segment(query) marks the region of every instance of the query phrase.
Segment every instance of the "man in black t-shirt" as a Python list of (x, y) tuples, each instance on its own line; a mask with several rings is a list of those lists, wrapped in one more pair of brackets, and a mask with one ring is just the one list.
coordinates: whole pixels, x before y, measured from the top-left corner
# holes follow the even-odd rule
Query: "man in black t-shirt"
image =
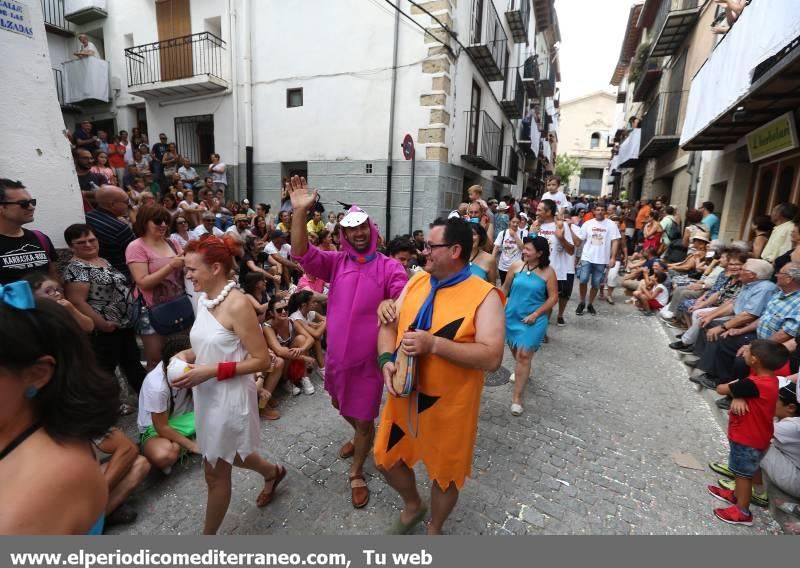
[(34, 220), (36, 200), (32, 198), (21, 182), (0, 177), (0, 285), (16, 281), (33, 272), (43, 272), (55, 277), (57, 254), (50, 239), (41, 232), (24, 229), (23, 225), (30, 223)]

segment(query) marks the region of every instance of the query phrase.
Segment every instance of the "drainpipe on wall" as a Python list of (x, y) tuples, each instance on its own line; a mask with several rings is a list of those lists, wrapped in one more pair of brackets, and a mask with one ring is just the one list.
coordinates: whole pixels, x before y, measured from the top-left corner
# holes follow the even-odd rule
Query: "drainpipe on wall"
[(243, 97), (246, 159), (246, 195), (251, 204), (254, 204), (253, 189), (253, 139), (252, 116), (252, 68), (251, 25), (252, 17), (250, 0), (243, 0), (242, 9), (244, 16), (244, 24), (246, 28), (244, 32), (243, 51), (245, 60), (243, 86)]
[(393, 45), (393, 53), (389, 121), (387, 168), (386, 207), (386, 213), (385, 232), (387, 240), (391, 238), (391, 201), (393, 158), (393, 143), (397, 73), (398, 49), (400, 16), (399, 11), (395, 10), (394, 34)]
[(238, 42), (233, 39), (238, 37), (237, 28), (237, 14), (235, 6), (235, 0), (227, 0), (227, 5), (229, 17), (228, 44), (230, 47), (230, 58), (231, 88), (233, 111), (233, 126), (232, 130), (233, 138), (234, 162), (237, 166), (236, 183), (237, 196), (239, 192), (239, 175), (238, 166), (240, 162), (239, 147), (239, 99), (237, 85), (238, 78), (237, 75), (237, 48)]

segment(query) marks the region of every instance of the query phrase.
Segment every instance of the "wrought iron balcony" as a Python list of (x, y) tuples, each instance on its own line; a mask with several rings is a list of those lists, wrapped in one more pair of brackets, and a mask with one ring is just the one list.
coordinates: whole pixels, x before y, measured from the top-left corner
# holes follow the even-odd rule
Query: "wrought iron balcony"
[(480, 71), (488, 81), (502, 81), (506, 63), (508, 42), (499, 16), (492, 0), (472, 0), (471, 23), (470, 29), (469, 44), (466, 49)]
[(660, 60), (648, 60), (641, 72), (638, 80), (635, 85), (633, 100), (635, 102), (641, 102), (645, 101), (655, 88), (659, 85), (663, 71), (662, 70)]
[(672, 149), (677, 148), (680, 136), (679, 120), (680, 110), (688, 91), (660, 92), (642, 120), (639, 158), (651, 158), (656, 157)]
[(554, 0), (533, 0), (533, 9), (536, 22), (536, 31), (542, 31), (548, 28), (552, 25), (554, 16)]
[(71, 112), (76, 113), (81, 112), (80, 107), (65, 102), (65, 95), (63, 73), (61, 69), (57, 68), (52, 68), (53, 76), (58, 102), (63, 112)]
[(498, 170), (499, 175), (495, 176), (495, 180), (504, 184), (515, 184), (517, 181), (519, 166), (519, 157), (514, 146), (502, 146), (501, 161)]
[(460, 156), (462, 160), (483, 170), (498, 170), (500, 155), (501, 129), (485, 111), (467, 111), (466, 152)]
[(523, 69), (522, 84), (529, 98), (538, 98), (538, 85), (540, 78), (539, 68), (536, 55), (532, 55), (526, 59), (523, 65)]
[(43, 17), (46, 31), (70, 37), (74, 36), (74, 33), (69, 29), (69, 25), (65, 16), (65, 11), (64, 0), (41, 0)]
[(528, 35), (531, 10), (530, 0), (509, 0), (507, 9), (505, 14), (512, 36), (513, 43), (528, 43)]
[(518, 71), (513, 73), (509, 68), (505, 92), (500, 103), (504, 113), (510, 120), (519, 119), (523, 117), (525, 93), (523, 89), (522, 80)]
[(208, 31), (195, 34), (133, 47), (125, 49), (128, 85), (131, 94), (152, 98), (212, 93), (228, 89), (228, 82), (223, 76), (223, 58), (226, 45), (224, 41)]
[(75, 24), (84, 24), (99, 19), (104, 18), (108, 15), (107, 10), (107, 4), (106, 0), (65, 0), (65, 18), (69, 21)]
[(650, 53), (650, 57), (661, 57), (675, 55), (688, 34), (696, 24), (703, 4), (700, 0), (662, 0), (652, 28), (657, 35)]
[(555, 95), (556, 86), (557, 80), (555, 66), (547, 63), (545, 71), (542, 75), (543, 77), (539, 84), (539, 90), (540, 96), (547, 97), (551, 97)]

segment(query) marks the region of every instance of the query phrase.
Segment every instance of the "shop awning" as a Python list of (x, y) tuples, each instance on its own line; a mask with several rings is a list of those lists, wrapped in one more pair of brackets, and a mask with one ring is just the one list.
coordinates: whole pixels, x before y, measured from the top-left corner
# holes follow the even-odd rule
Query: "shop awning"
[(772, 119), (800, 105), (800, 46), (796, 41), (800, 35), (800, 10), (797, 0), (753, 1), (743, 12), (734, 26), (720, 42), (693, 79), (680, 144), (686, 150), (722, 149)]

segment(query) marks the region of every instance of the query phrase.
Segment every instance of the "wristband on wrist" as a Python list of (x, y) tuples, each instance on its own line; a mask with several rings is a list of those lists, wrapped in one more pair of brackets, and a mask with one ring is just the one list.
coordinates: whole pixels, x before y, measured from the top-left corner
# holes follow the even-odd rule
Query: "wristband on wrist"
[(387, 362), (391, 362), (394, 356), (391, 352), (384, 352), (379, 355), (377, 359), (378, 366), (381, 371)]
[(236, 376), (236, 362), (219, 362), (217, 368), (217, 380), (222, 381), (227, 380)]

